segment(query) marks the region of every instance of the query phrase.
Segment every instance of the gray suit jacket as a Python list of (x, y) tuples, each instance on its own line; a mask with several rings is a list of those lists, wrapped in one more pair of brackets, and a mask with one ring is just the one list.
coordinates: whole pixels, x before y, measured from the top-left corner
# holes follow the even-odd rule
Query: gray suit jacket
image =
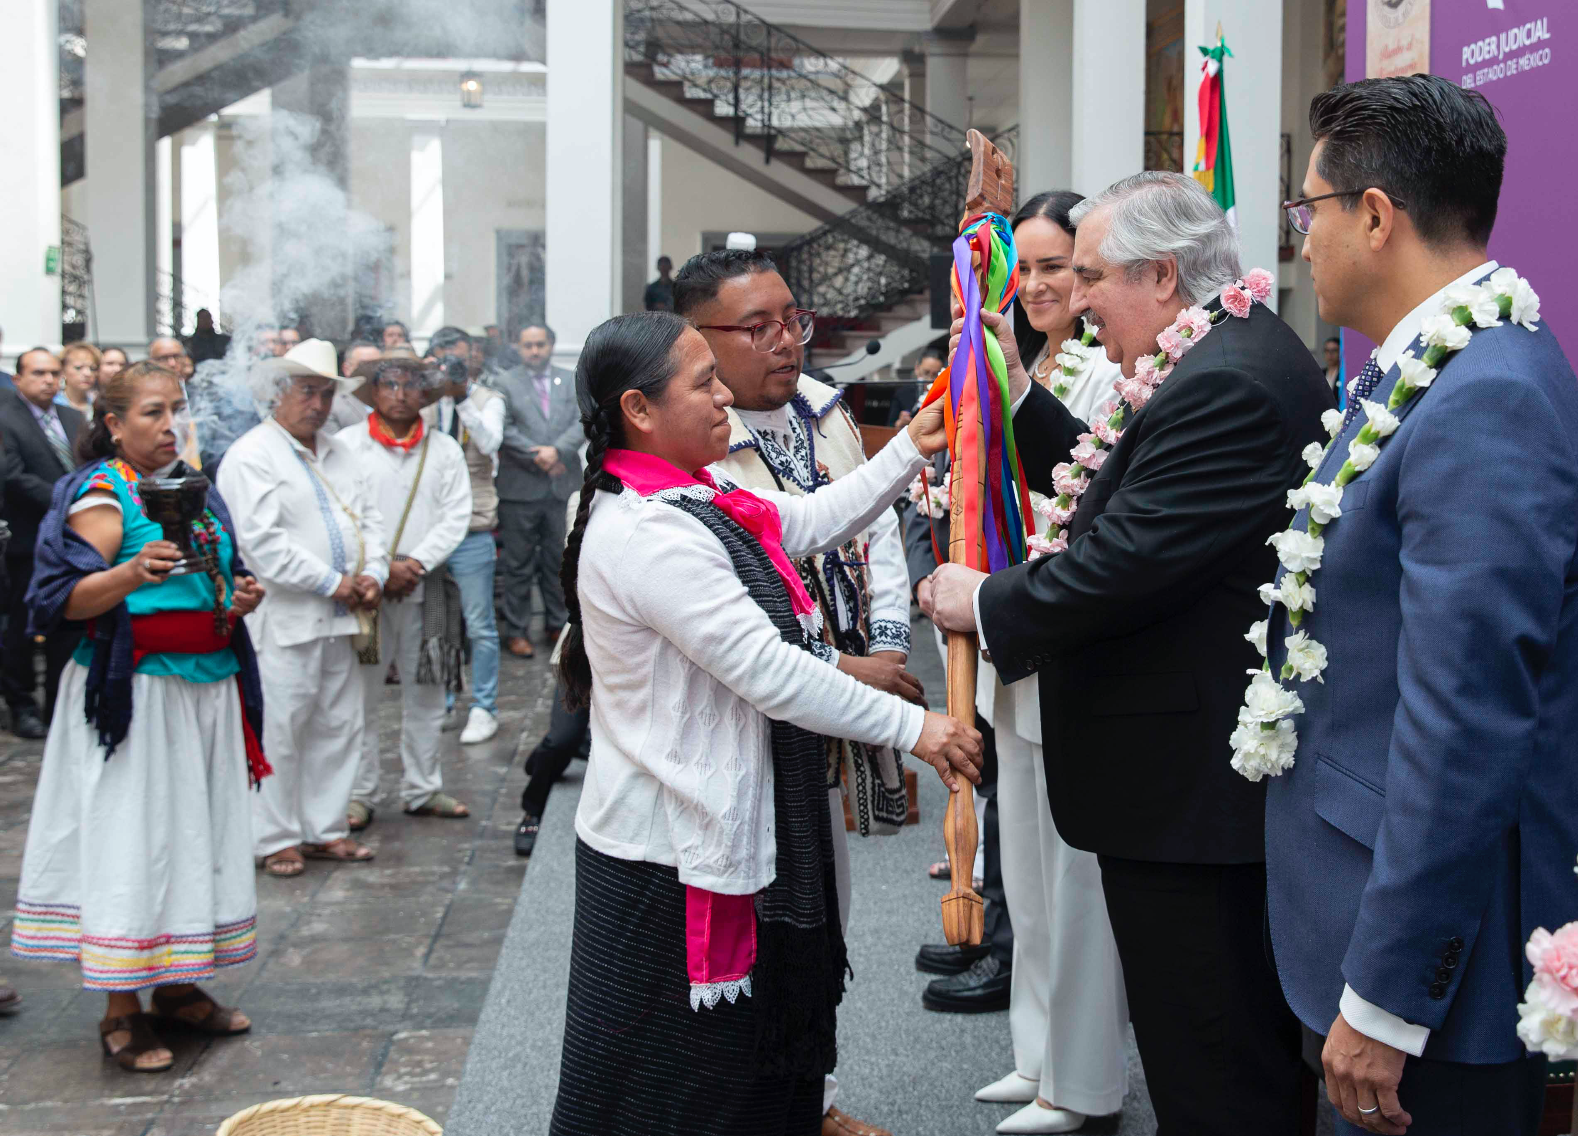
[[(578, 449), (585, 442), (575, 392), (575, 380), (572, 371), (553, 367), (548, 416), (544, 417), (534, 380), (519, 366), (500, 376), (495, 387), (505, 399), (506, 415), (496, 485), (501, 501), (565, 500), (582, 485), (583, 473)], [(554, 446), (566, 468), (565, 473), (552, 478), (535, 464), (531, 450), (542, 445)]]

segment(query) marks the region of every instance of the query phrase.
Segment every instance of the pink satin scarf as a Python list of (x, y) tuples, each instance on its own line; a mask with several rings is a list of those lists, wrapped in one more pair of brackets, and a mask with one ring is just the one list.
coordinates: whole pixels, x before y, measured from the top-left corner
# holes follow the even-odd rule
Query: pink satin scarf
[(702, 485), (715, 491), (714, 504), (755, 538), (765, 551), (789, 594), (793, 611), (802, 624), (809, 626), (815, 622), (818, 611), (782, 545), (782, 522), (776, 506), (742, 487), (723, 493), (705, 467), (690, 474), (662, 458), (637, 451), (611, 448), (604, 458), (604, 469), (638, 494), (645, 496), (671, 488)]

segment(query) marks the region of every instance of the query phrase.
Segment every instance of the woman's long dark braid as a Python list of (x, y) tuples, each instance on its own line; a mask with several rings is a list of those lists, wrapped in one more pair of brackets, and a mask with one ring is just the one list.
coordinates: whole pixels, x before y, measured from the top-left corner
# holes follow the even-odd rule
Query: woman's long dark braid
[(583, 418), (583, 428), (588, 444), (584, 480), (573, 525), (567, 538), (560, 575), (568, 617), (568, 631), (560, 652), (559, 677), (565, 688), (566, 709), (576, 710), (589, 704), (592, 682), (590, 664), (586, 653), (578, 590), (578, 564), (589, 512), (597, 491), (601, 489), (617, 493), (624, 488), (618, 479), (602, 470), (604, 458), (613, 441), (613, 426), (608, 409), (595, 405), (589, 417)]

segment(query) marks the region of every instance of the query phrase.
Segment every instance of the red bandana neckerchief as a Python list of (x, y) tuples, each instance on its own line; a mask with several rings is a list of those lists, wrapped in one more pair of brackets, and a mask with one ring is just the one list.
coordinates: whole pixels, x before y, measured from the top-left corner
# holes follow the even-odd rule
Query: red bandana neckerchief
[(378, 412), (372, 412), (368, 418), (368, 427), (370, 435), (374, 440), (390, 449), (409, 452), (422, 440), (425, 430), (424, 420), (418, 417), (414, 428), (408, 437), (402, 439), (394, 437), (388, 430)]

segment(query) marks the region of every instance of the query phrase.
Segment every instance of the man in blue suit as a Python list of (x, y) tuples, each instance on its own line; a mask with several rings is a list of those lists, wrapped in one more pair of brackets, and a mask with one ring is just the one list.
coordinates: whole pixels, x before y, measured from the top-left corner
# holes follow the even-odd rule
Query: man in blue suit
[[(1527, 294), (1520, 296), (1523, 324), (1490, 315), (1455, 332), (1429, 322), (1499, 268), (1488, 256), (1507, 141), (1487, 101), (1441, 77), (1417, 75), (1352, 83), (1315, 97), (1309, 115), (1315, 144), (1302, 194), (1288, 209), (1312, 268), (1322, 319), (1358, 330), (1382, 346), (1352, 383), (1346, 420), (1313, 477), (1330, 486), (1369, 414), (1361, 399), (1385, 406), (1398, 376), (1426, 354), (1425, 334), (1468, 341), (1441, 362), (1434, 380), (1398, 409), (1374, 461), (1346, 486), (1309, 581), (1319, 598), (1294, 629), (1281, 601), (1268, 620), (1270, 675), (1281, 675), (1296, 630), (1327, 648), (1321, 681), (1283, 681), (1298, 698), (1296, 763), (1269, 786), (1266, 819), (1269, 924), (1279, 976), (1290, 1007), (1324, 1042), (1326, 1085), (1344, 1133), (1534, 1134), (1540, 1117), (1545, 1060), (1527, 1055), (1515, 1031), (1526, 972), (1521, 949), (1534, 925), (1557, 926), (1577, 915), (1578, 763), (1578, 382), (1548, 328), (1528, 329)], [(1293, 528), (1308, 531), (1308, 508), (1297, 513)]]

